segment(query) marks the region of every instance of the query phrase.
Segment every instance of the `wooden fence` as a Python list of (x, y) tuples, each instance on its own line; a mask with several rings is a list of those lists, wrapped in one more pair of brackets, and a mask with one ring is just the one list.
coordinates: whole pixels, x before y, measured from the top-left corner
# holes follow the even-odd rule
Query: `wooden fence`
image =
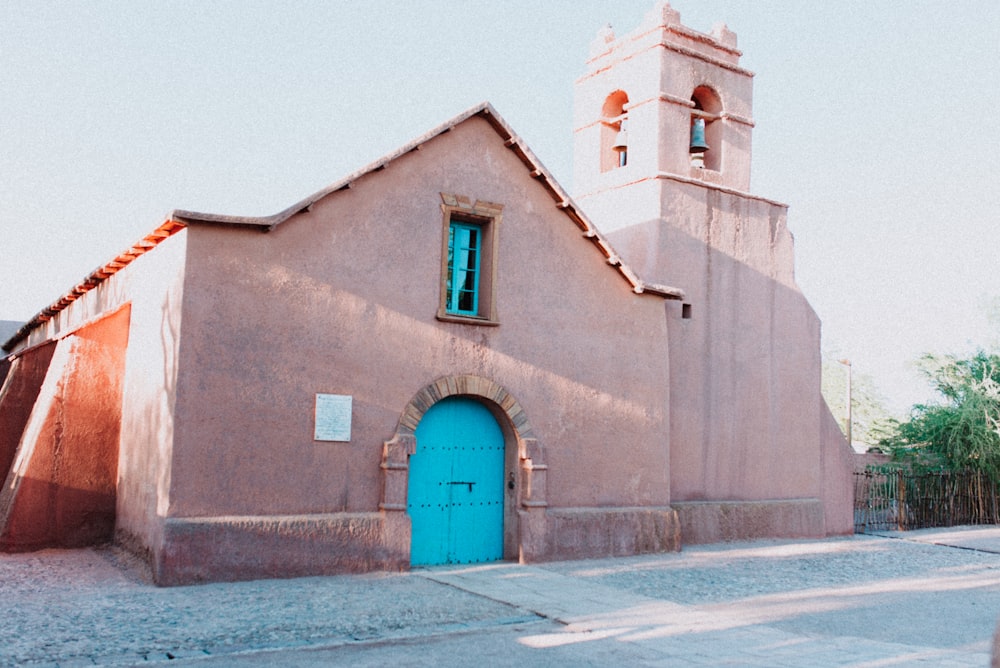
[(1000, 524), (1000, 503), (997, 485), (978, 472), (913, 474), (900, 470), (877, 469), (854, 473), (855, 499), (854, 513), (856, 533), (981, 524)]

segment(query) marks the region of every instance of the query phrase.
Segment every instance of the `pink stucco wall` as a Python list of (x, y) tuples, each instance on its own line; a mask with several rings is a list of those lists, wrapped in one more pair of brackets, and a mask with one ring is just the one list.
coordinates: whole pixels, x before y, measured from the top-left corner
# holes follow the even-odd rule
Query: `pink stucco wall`
[(674, 500), (795, 498), (817, 496), (820, 482), (819, 321), (800, 292), (780, 277), (789, 273), (781, 253), (782, 239), (791, 240), (784, 223), (784, 209), (690, 185), (672, 184), (672, 189), (683, 191), (669, 200), (669, 223), (654, 222), (626, 227), (610, 235), (626, 258), (645, 258), (645, 264), (636, 262), (638, 270), (685, 287), (692, 307), (690, 319), (671, 318), (672, 400), (672, 488)]
[(821, 408), (823, 427), (822, 445), (823, 449), (823, 489), (825, 530), (827, 535), (845, 535), (854, 533), (854, 475), (859, 458), (848, 444), (837, 420), (823, 401)]
[(824, 428), (820, 386), (820, 328), (818, 318), (790, 278), (791, 238), (784, 224), (784, 209), (768, 203), (685, 184), (670, 184), (675, 196), (667, 197), (663, 220), (623, 228), (610, 235), (625, 257), (636, 263), (638, 270), (686, 288), (691, 306), (691, 318), (669, 318), (671, 362), (671, 461), (672, 501), (684, 515), (680, 502), (797, 500), (798, 512), (788, 512), (789, 503), (755, 507), (753, 517), (773, 510), (781, 520), (753, 520), (755, 531), (747, 525), (728, 533), (713, 530), (711, 521), (684, 522), (685, 542), (703, 542), (758, 535), (822, 535), (827, 532), (826, 517), (838, 512), (809, 500), (826, 500), (838, 507), (843, 503), (830, 481), (841, 480), (826, 449), (847, 448)]
[(122, 420), (119, 456), (116, 529), (118, 539), (141, 553), (157, 553), (162, 549), (164, 525), (167, 515), (174, 435), (176, 382), (182, 319), (183, 281), (187, 248), (187, 231), (183, 229), (110, 279), (120, 297), (131, 302), (130, 337), (125, 361)]
[[(662, 298), (635, 294), (484, 120), (475, 117), (365, 177), (269, 232), (197, 225), (189, 229), (168, 516), (178, 518), (378, 512), (381, 491), (383, 443), (393, 436), (402, 411), (418, 390), (444, 375), (467, 374), (487, 378), (505, 388), (523, 407), (545, 452), (549, 508), (667, 507), (670, 502), (667, 329)], [(504, 205), (498, 236), (497, 327), (438, 321), (442, 233), (441, 192)], [(347, 443), (313, 441), (313, 405), (316, 392), (353, 396), (352, 439)], [(551, 536), (538, 553), (574, 553)]]

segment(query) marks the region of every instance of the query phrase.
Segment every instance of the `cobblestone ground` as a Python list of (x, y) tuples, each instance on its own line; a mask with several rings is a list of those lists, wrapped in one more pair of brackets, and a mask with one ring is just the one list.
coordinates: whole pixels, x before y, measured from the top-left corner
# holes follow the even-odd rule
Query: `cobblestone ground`
[(159, 588), (152, 585), (146, 569), (127, 554), (114, 548), (78, 550), (50, 550), (27, 554), (0, 555), (0, 601), (7, 610), (0, 628), (0, 665), (60, 665), (127, 664), (211, 655), (240, 653), (259, 649), (333, 644), (418, 635), (432, 630), (443, 631), (509, 623), (525, 616), (510, 606), (404, 574), (383, 574), (210, 584), (186, 587)]
[[(229, 583), (170, 588), (153, 587), (144, 566), (125, 553), (111, 547), (85, 550), (51, 550), (28, 554), (0, 555), (0, 600), (6, 608), (0, 630), (0, 665), (56, 666), (127, 665), (185, 660), (253, 657), (258, 650), (384, 646), (386, 641), (408, 643), (463, 631), (484, 636), (542, 620), (527, 610), (412, 574), (380, 574)], [(738, 634), (742, 629), (766, 627), (771, 632), (847, 643), (874, 642), (947, 649), (984, 664), (1000, 608), (1000, 554), (889, 538), (852, 537), (818, 541), (776, 541), (688, 547), (676, 554), (542, 564), (541, 571), (567, 577), (568, 589), (589, 584), (689, 607), (713, 632)]]

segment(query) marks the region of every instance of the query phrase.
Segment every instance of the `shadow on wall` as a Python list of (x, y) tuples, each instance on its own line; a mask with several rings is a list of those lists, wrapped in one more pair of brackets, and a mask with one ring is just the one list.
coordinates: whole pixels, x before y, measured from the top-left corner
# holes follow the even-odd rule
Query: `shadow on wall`
[(24, 478), (19, 481), (16, 494), (8, 521), (0, 537), (0, 552), (26, 552), (53, 546), (72, 548), (96, 545), (111, 541), (114, 535), (115, 517), (115, 492), (97, 491), (68, 487), (51, 481), (32, 478)]
[[(794, 282), (791, 241), (775, 208), (765, 203), (702, 201), (693, 196), (678, 200), (680, 227), (657, 220), (620, 229), (609, 235), (624, 256), (647, 279), (683, 286), (693, 307), (686, 312), (668, 303), (671, 423), (671, 502), (740, 501), (761, 523), (756, 530), (742, 515), (731, 530), (716, 530), (711, 522), (686, 522), (685, 544), (779, 535), (793, 537), (846, 534), (852, 532), (851, 462), (845, 440), (831, 419), (820, 392), (820, 320)], [(823, 508), (819, 514), (803, 505), (792, 515), (780, 503), (753, 509), (754, 502), (807, 500), (823, 499)], [(708, 215), (701, 221), (701, 210), (729, 212), (720, 220)]]
[(124, 361), (131, 310), (124, 308), (58, 341), (29, 351), (16, 361), (0, 402), (0, 420), (5, 420), (10, 430), (4, 437), (6, 446), (16, 441), (16, 450), (6, 470), (6, 481), (0, 492), (0, 550), (24, 551), (50, 547), (75, 547), (109, 541), (114, 533), (116, 487)]
[(0, 387), (0, 476), (5, 479), (14, 461), (20, 440), (38, 396), (56, 346), (55, 342), (49, 342), (24, 353), (12, 361), (6, 379)]

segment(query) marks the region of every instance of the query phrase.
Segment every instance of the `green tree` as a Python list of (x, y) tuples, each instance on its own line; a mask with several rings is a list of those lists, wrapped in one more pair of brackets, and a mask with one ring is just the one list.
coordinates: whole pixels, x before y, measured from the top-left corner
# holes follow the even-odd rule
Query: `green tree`
[(895, 460), (908, 463), (918, 470), (957, 471), (967, 470), (980, 471), (1000, 483), (1000, 355), (980, 350), (969, 358), (962, 358), (952, 355), (924, 355), (918, 365), (942, 399), (933, 404), (919, 404), (913, 407), (908, 420), (895, 422), (887, 435), (880, 441), (880, 445), (891, 452)]

